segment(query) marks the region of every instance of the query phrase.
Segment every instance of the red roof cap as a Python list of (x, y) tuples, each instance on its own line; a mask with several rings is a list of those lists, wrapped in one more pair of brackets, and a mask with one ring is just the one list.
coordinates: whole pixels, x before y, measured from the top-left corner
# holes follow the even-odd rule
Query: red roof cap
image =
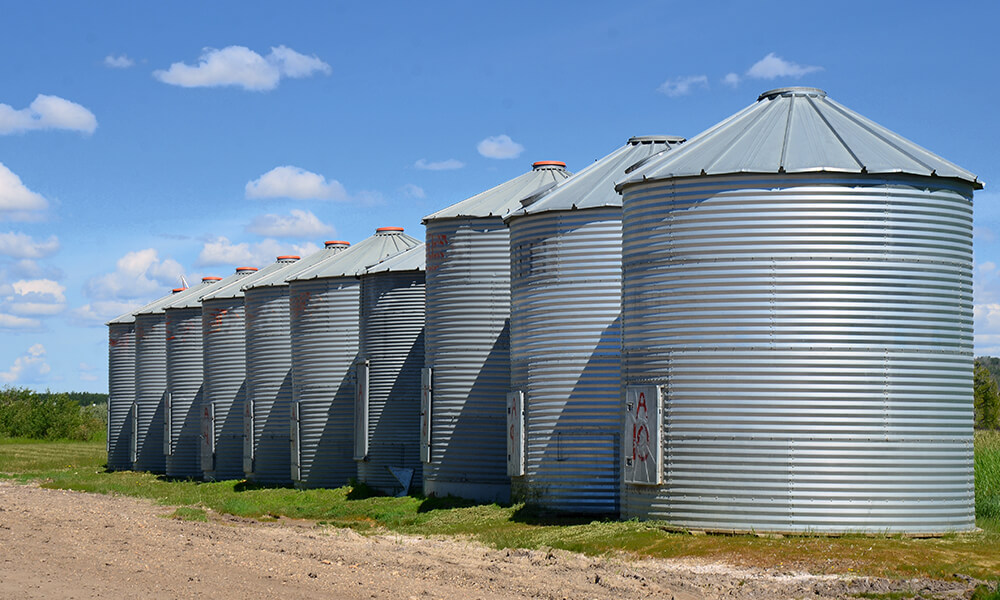
[(401, 227), (380, 227), (376, 229), (376, 233), (385, 232), (403, 232), (405, 228)]
[(189, 289), (185, 287), (181, 287), (177, 288), (173, 288), (172, 290), (172, 293), (178, 293), (187, 289)]
[(209, 281), (218, 281), (222, 280), (222, 277), (212, 276), (206, 276), (202, 278), (203, 283), (204, 282)]
[(254, 267), (237, 267), (235, 272), (253, 272), (258, 271), (258, 268)]
[(282, 255), (276, 257), (276, 260), (297, 260), (301, 258), (300, 256), (296, 255)]
[(532, 168), (536, 168), (546, 166), (555, 166), (559, 167), (564, 168), (566, 167), (566, 163), (561, 161), (537, 161), (532, 164)]
[(336, 245), (339, 245), (350, 246), (350, 242), (344, 241), (333, 241), (329, 240), (325, 242), (325, 246), (328, 247)]

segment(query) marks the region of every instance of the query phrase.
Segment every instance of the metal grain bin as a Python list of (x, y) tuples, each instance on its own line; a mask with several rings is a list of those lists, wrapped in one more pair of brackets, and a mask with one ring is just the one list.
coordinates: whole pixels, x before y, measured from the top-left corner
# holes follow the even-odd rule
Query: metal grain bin
[(424, 356), (424, 288), (425, 248), (421, 244), (371, 267), (361, 278), (360, 355), (356, 367), (355, 457), (358, 461), (358, 480), (374, 488), (389, 493), (421, 488), (420, 424), (421, 373)]
[(164, 451), (165, 405), (167, 378), (165, 305), (194, 294), (201, 294), (210, 283), (204, 282), (190, 289), (178, 288), (170, 295), (148, 305), (135, 313), (135, 403), (132, 419), (132, 460), (134, 469), (160, 474), (166, 474), (166, 455)]
[(375, 234), (331, 258), (300, 273), (290, 280), (290, 325), (292, 356), (292, 478), (299, 487), (340, 487), (358, 474), (354, 457), (354, 365), (358, 358), (360, 299), (360, 276), (368, 266), (420, 243), (404, 233), (401, 227), (378, 228)]
[(560, 161), (535, 162), (531, 171), (424, 218), (427, 255), (427, 319), (422, 417), (428, 420), (421, 441), (424, 464), (424, 494), (437, 496), (454, 495), (484, 501), (507, 501), (510, 496), (510, 479), (506, 472), (505, 400), (510, 380), (510, 263), (509, 234), (502, 218), (521, 207), (520, 200), (551, 188), (571, 175)]
[(940, 533), (973, 529), (972, 396), (973, 340), (972, 289), (972, 196), (981, 185), (976, 177), (827, 98), (825, 93), (808, 87), (765, 92), (754, 104), (663, 157), (646, 163), (623, 184), (623, 277), (625, 414), (623, 516), (664, 520), (680, 527), (727, 531)]
[(200, 457), (205, 480), (243, 479), (244, 475), (243, 452), (243, 413), (245, 406), (246, 370), (244, 293), (241, 288), (296, 261), (296, 258), (280, 259), (261, 270), (242, 268), (215, 286), (202, 297), (202, 339), (204, 354), (204, 390), (201, 409), (201, 444)]
[[(200, 294), (188, 294), (173, 300), (164, 307), (166, 343), (166, 394), (164, 404), (164, 452), (166, 456), (166, 475), (173, 477), (201, 478), (202, 474), (199, 453), (200, 418), (203, 386), (202, 335)], [(205, 277), (202, 282), (214, 285), (221, 281), (222, 277)]]
[[(505, 218), (510, 228), (511, 292), (511, 401), (518, 404), (512, 415), (516, 421), (503, 438), (501, 468), (506, 468), (509, 443), (514, 498), (552, 510), (615, 515), (619, 514), (620, 359), (621, 199), (613, 186), (629, 166), (682, 142), (682, 138), (654, 136), (630, 139), (626, 144), (552, 189), (523, 201), (523, 207)], [(496, 415), (501, 426), (507, 422), (504, 416)]]
[(247, 478), (258, 482), (274, 484), (291, 484), (291, 349), (289, 325), (289, 287), (285, 279), (347, 248), (342, 244), (332, 244), (311, 255), (244, 286), (246, 315), (246, 400), (244, 414), (244, 468)]

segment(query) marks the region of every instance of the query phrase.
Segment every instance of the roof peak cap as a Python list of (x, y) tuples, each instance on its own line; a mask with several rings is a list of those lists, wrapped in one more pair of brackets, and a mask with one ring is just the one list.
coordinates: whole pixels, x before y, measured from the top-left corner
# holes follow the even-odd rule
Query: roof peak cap
[(815, 87), (796, 86), (773, 89), (762, 93), (757, 100), (758, 102), (765, 99), (773, 99), (780, 96), (806, 96), (822, 98), (827, 96), (826, 91)]

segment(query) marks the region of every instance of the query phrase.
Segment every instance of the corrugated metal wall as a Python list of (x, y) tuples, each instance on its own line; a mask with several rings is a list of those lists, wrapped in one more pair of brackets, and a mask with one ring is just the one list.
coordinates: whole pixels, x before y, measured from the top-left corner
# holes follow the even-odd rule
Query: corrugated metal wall
[(368, 396), (368, 459), (358, 462), (358, 476), (360, 481), (387, 492), (399, 491), (400, 486), (387, 467), (413, 469), (412, 489), (422, 489), (422, 465), (419, 452), (419, 421), (421, 373), (424, 357), (424, 329), (425, 281), (423, 272), (387, 272), (363, 275), (361, 279), (361, 307), (360, 356), (369, 361)]
[(192, 477), (201, 478), (203, 474), (200, 461), (200, 444), (203, 370), (202, 351), (202, 308), (168, 308), (165, 312), (166, 352), (166, 378), (167, 400), (165, 407), (166, 434), (170, 433), (164, 448), (170, 450), (166, 457), (166, 475), (176, 477)]
[(487, 501), (509, 499), (510, 479), (506, 473), (505, 401), (510, 379), (510, 254), (508, 229), (499, 217), (485, 218), (451, 218), (432, 220), (427, 223), (427, 316), (425, 365), (432, 369), (430, 462), (424, 464), (424, 489), (427, 494), (462, 496)]
[(360, 281), (354, 277), (336, 277), (290, 282), (293, 400), (298, 408), (298, 422), (293, 424), (292, 433), (296, 439), (298, 474), (297, 483), (304, 487), (340, 487), (357, 476), (357, 467), (353, 457), (354, 431), (354, 404), (353, 365), (358, 355), (359, 337)]
[(109, 387), (108, 410), (108, 470), (131, 470), (131, 414), (135, 397), (135, 323), (111, 323), (109, 327)]
[(810, 176), (717, 176), (653, 182), (626, 188), (624, 202), (624, 359), (626, 384), (665, 383), (663, 419), (663, 486), (625, 486), (623, 516), (661, 519), (683, 527), (718, 530), (939, 533), (974, 528), (972, 453), (972, 189), (968, 184), (918, 177)]
[[(202, 419), (208, 418), (211, 423), (201, 423), (206, 433), (211, 432), (212, 440), (202, 440), (202, 466), (206, 479), (222, 480), (243, 478), (243, 412), (245, 404), (246, 384), (245, 311), (243, 297), (205, 300), (202, 309), (202, 327), (204, 358), (204, 390), (202, 408)], [(208, 453), (214, 450), (214, 461)]]
[(289, 286), (253, 287), (245, 291), (246, 323), (246, 401), (252, 416), (252, 440), (244, 440), (252, 445), (252, 464), (247, 464), (249, 457), (244, 453), (246, 474), (249, 479), (261, 482), (279, 484), (291, 484), (291, 377), (291, 351), (289, 321)]
[(163, 449), (164, 415), (164, 398), (166, 391), (166, 373), (165, 318), (164, 313), (137, 315), (135, 325), (135, 410), (133, 440), (135, 451), (134, 469), (161, 474), (165, 473), (166, 464)]
[(513, 478), (512, 496), (555, 510), (589, 513), (617, 513), (619, 509), (619, 438), (621, 429), (620, 360), (621, 210), (612, 208), (551, 212), (515, 218), (510, 221), (511, 275), (511, 388), (525, 393), (525, 476)]

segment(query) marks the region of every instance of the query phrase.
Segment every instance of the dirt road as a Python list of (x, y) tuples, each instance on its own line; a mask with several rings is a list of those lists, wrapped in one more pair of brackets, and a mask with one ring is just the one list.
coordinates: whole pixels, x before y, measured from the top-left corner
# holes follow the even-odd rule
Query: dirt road
[(587, 599), (677, 598), (841, 598), (903, 590), (929, 598), (967, 598), (975, 582), (901, 581), (738, 569), (718, 562), (692, 561), (597, 559), (560, 551), (496, 550), (468, 541), (393, 535), (362, 536), (350, 530), (319, 528), (310, 523), (267, 523), (216, 516), (208, 523), (164, 518), (174, 511), (142, 500), (45, 489), (0, 480), (0, 599), (57, 598), (239, 598), (447, 599), (500, 598)]

